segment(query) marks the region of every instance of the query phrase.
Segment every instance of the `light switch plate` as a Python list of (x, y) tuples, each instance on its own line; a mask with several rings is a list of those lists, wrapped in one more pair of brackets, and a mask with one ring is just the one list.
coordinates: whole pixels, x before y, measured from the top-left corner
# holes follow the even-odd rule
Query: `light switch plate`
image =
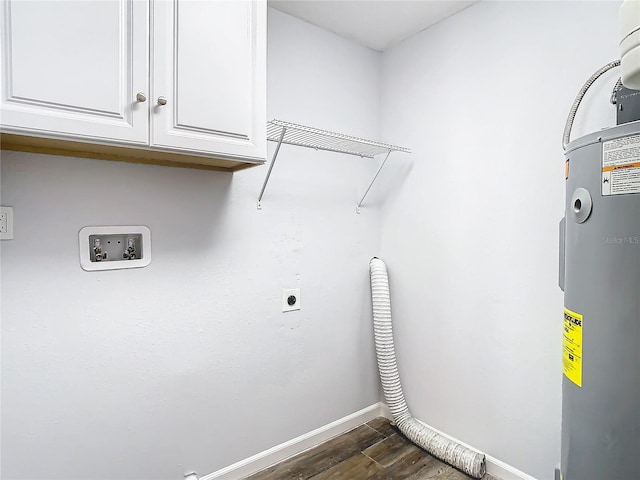
[[(81, 229), (79, 233), (80, 265), (84, 270), (90, 271), (124, 269), (146, 267), (151, 263), (151, 233), (148, 227), (144, 226), (89, 226)], [(130, 245), (133, 250), (128, 250)]]
[(13, 233), (13, 207), (8, 207), (2, 206), (0, 209), (0, 240), (9, 240), (14, 238)]
[(299, 288), (295, 289), (283, 289), (282, 308), (283, 313), (302, 309), (301, 308), (301, 304), (300, 289)]

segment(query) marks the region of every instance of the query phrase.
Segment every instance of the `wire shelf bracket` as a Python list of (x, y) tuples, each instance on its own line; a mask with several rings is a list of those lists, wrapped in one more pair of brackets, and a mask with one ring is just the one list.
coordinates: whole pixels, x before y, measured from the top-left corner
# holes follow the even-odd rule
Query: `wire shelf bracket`
[(262, 200), (282, 144), (288, 144), (297, 146), (358, 156), (365, 158), (375, 158), (376, 155), (385, 154), (384, 158), (368, 187), (356, 207), (356, 212), (360, 214), (360, 208), (392, 152), (411, 153), (410, 149), (393, 145), (363, 139), (356, 137), (273, 119), (267, 123), (267, 141), (278, 142), (257, 201), (257, 208), (262, 210)]

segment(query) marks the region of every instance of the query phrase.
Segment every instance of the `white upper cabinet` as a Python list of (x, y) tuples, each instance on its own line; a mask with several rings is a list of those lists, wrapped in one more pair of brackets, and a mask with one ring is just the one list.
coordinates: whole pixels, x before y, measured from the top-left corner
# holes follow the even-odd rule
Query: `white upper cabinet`
[(248, 163), (263, 163), (266, 155), (266, 0), (2, 0), (1, 4), (0, 123), (5, 149), (27, 137), (41, 151), (48, 147), (42, 139), (47, 139), (54, 153), (60, 153), (60, 140), (79, 153), (79, 141), (89, 157), (94, 151), (101, 155), (144, 157), (146, 163), (160, 157), (167, 163), (184, 162), (233, 169), (241, 168)]
[(148, 2), (125, 0), (95, 1), (41, 1), (3, 0), (0, 6), (2, 18), (2, 31), (1, 120), (3, 131), (60, 137), (72, 136), (86, 140), (97, 139), (119, 140), (131, 143), (148, 144), (148, 107), (135, 100), (137, 93), (148, 92)]
[(266, 2), (246, 1), (157, 0), (152, 3), (152, 60), (151, 89), (153, 100), (151, 145), (155, 146), (176, 148), (194, 151), (217, 151), (240, 157), (264, 158), (266, 154), (266, 23)]

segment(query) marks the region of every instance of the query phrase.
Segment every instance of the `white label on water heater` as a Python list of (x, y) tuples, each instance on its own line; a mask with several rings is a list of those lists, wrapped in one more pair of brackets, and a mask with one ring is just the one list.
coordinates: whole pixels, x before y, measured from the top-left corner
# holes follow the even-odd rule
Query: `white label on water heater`
[(605, 196), (631, 194), (640, 194), (640, 135), (633, 135), (609, 141), (603, 143), (602, 162), (602, 195)]

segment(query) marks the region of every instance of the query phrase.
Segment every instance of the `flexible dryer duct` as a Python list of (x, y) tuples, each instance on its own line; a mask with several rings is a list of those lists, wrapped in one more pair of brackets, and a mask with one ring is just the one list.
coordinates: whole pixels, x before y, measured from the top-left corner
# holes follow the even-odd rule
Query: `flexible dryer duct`
[(412, 417), (404, 398), (397, 366), (393, 338), (390, 297), (388, 279), (386, 267), (383, 261), (375, 257), (370, 261), (370, 268), (375, 344), (380, 377), (386, 402), (392, 413), (395, 422), (400, 431), (410, 440), (436, 457), (461, 470), (472, 477), (481, 478), (486, 472), (484, 455), (471, 450), (448, 439), (431, 430)]

